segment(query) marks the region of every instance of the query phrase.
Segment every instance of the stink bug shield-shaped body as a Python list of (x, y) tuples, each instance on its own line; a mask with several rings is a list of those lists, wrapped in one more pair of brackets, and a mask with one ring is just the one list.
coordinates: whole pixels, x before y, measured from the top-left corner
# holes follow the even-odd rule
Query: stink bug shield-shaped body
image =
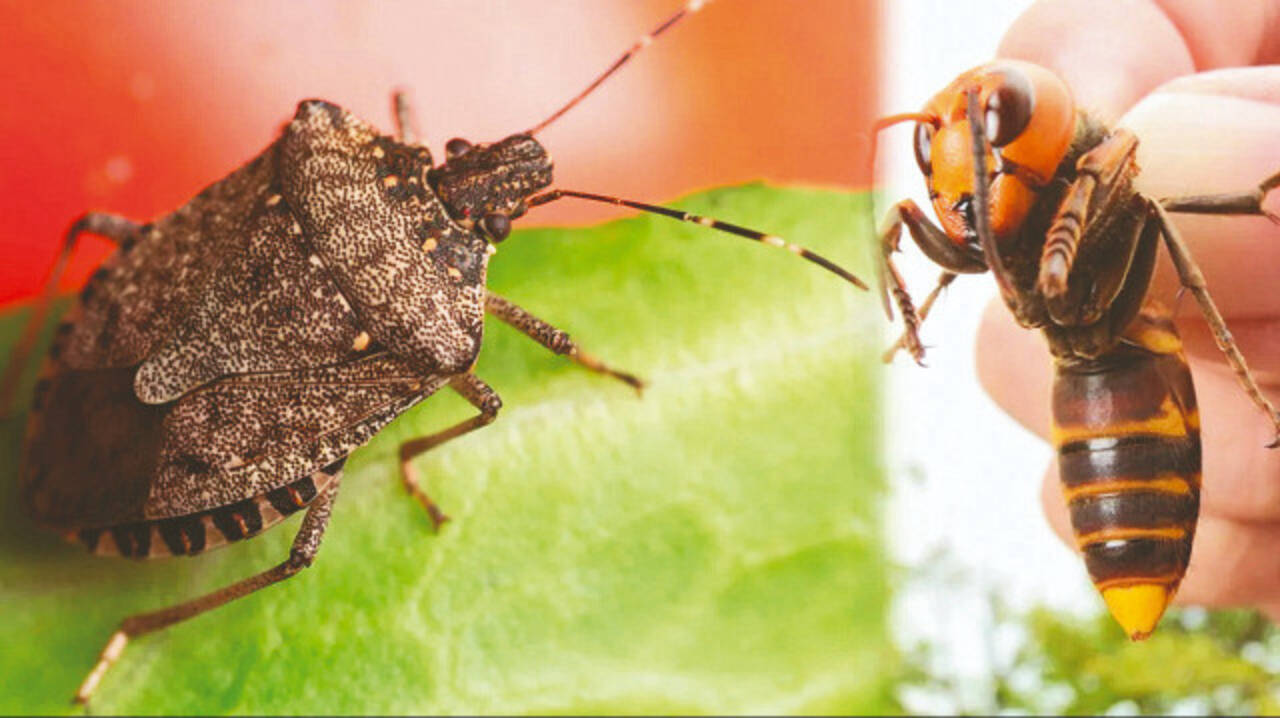
[[(934, 224), (912, 200), (896, 203), (880, 232), (881, 277), (886, 311), (895, 303), (903, 317), (904, 333), (898, 344), (919, 360), (924, 356), (917, 329), (941, 291), (959, 275), (992, 271), (1006, 306), (1022, 327), (1042, 329), (1054, 360), (1053, 431), (1063, 490), (1079, 550), (1110, 611), (1132, 639), (1146, 638), (1154, 629), (1187, 570), (1198, 512), (1201, 464), (1198, 414), (1191, 376), (1169, 310), (1147, 294), (1158, 250), (1164, 244), (1185, 290), (1194, 297), (1242, 386), (1280, 433), (1280, 416), (1258, 387), (1206, 289), (1204, 279), (1167, 212), (1270, 215), (1260, 207), (1265, 194), (1280, 183), (1280, 173), (1242, 192), (1156, 200), (1135, 190), (1137, 137), (1125, 129), (1112, 129), (1075, 106), (1068, 86), (1046, 69), (1024, 62), (998, 61), (966, 71), (917, 112), (885, 117), (876, 129), (900, 122), (915, 122), (914, 153), (940, 224)], [(944, 269), (936, 287), (917, 311), (893, 262), (904, 227), (926, 256)]]
[[(396, 416), (448, 384), (478, 410), (476, 417), (401, 447), (404, 483), (438, 525), (446, 518), (422, 489), (410, 462), (415, 455), (492, 422), (502, 404), (496, 392), (471, 372), (481, 345), (484, 313), (490, 313), (556, 353), (640, 389), (642, 382), (582, 352), (566, 334), (484, 288), (488, 261), (517, 218), (531, 208), (566, 196), (615, 203), (704, 225), (789, 250), (861, 286), (856, 278), (823, 258), (769, 234), (638, 202), (560, 188), (540, 194), (552, 181), (552, 160), (533, 134), (564, 113), (661, 33), (703, 4), (693, 0), (639, 41), (581, 94), (535, 128), (489, 144), (450, 140), (443, 165), (409, 137), (411, 112), (397, 97), (398, 137), (388, 137), (331, 102), (304, 100), (278, 140), (238, 171), (212, 185), (176, 212), (144, 226), (113, 215), (89, 214), (73, 225), (46, 291), (46, 300), (79, 233), (97, 233), (119, 244), (61, 324), (35, 389), (20, 482), (22, 499), (36, 520), (67, 533), (97, 552), (136, 558), (189, 555), (253, 536), (300, 510), (306, 512), (288, 559), (275, 567), (194, 600), (125, 619), (76, 695), (84, 702), (131, 638), (172, 625), (288, 577), (314, 560), (340, 483), (344, 460)], [(7, 398), (42, 319), (42, 308), (32, 320), (0, 386)]]

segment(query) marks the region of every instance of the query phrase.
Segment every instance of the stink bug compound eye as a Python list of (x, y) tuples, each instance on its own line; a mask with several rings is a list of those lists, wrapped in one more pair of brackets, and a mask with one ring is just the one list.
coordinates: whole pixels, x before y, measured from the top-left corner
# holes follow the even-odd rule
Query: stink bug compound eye
[[(1187, 571), (1199, 510), (1201, 470), (1200, 420), (1191, 376), (1169, 308), (1148, 294), (1160, 247), (1168, 252), (1184, 290), (1193, 297), (1244, 390), (1280, 434), (1280, 416), (1259, 389), (1208, 291), (1198, 266), (1169, 217), (1169, 212), (1263, 216), (1262, 199), (1280, 183), (1279, 173), (1242, 192), (1161, 199), (1148, 197), (1135, 189), (1137, 136), (1123, 128), (1112, 128), (1076, 105), (1067, 84), (1047, 69), (1024, 62), (1000, 60), (968, 70), (928, 101), (921, 111), (885, 117), (876, 129), (902, 122), (917, 123), (915, 153), (939, 224), (909, 199), (895, 204), (880, 232), (880, 271), (885, 309), (897, 304), (905, 330), (886, 358), (903, 347), (919, 361), (924, 352), (917, 330), (942, 289), (963, 274), (992, 273), (1003, 301), (1021, 327), (1043, 331), (1053, 360), (1052, 431), (1062, 488), (1076, 542), (1089, 575), (1114, 618), (1132, 640), (1143, 640), (1154, 631)], [(903, 227), (925, 255), (944, 270), (937, 285), (917, 311), (893, 262)]]
[(496, 141), (449, 140), (443, 164), (413, 137), (411, 111), (403, 95), (395, 98), (396, 133), (390, 137), (331, 101), (303, 100), (274, 143), (172, 213), (145, 224), (111, 214), (90, 213), (73, 222), (36, 310), (0, 379), (0, 405), (8, 406), (68, 257), (83, 233), (97, 234), (117, 244), (58, 327), (33, 394), (19, 484), (21, 503), (32, 517), (100, 554), (138, 559), (189, 556), (256, 536), (297, 512), (304, 516), (287, 558), (274, 567), (186, 602), (124, 618), (74, 697), (85, 703), (132, 640), (202, 614), (298, 573), (316, 558), (350, 453), (366, 443), (395, 417), (447, 386), (473, 406), (476, 415), (446, 429), (402, 443), (398, 455), (404, 484), (438, 528), (449, 518), (425, 491), (411, 461), (424, 452), (493, 422), (503, 404), (496, 390), (474, 373), (486, 313), (589, 370), (642, 390), (645, 382), (586, 353), (568, 335), (486, 287), (488, 263), (516, 220), (545, 203), (569, 198), (620, 205), (779, 247), (862, 289), (860, 279), (824, 257), (772, 234), (652, 204), (553, 186), (553, 163), (538, 135), (660, 36), (705, 4), (691, 0), (638, 41), (583, 90), (541, 123)]

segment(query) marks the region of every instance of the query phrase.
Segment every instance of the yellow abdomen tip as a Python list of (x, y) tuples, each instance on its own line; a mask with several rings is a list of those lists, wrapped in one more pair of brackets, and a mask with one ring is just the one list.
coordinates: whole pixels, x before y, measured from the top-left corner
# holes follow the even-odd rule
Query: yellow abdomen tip
[(1128, 586), (1109, 588), (1102, 591), (1102, 595), (1112, 615), (1132, 640), (1136, 641), (1146, 639), (1154, 630), (1172, 597), (1167, 587), (1162, 584), (1137, 584)]

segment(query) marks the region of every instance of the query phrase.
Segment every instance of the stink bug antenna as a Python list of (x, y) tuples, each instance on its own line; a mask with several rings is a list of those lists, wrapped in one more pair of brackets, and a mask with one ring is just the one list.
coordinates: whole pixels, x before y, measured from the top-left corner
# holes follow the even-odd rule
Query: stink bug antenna
[(656, 38), (687, 16), (692, 14), (703, 8), (710, 0), (687, 0), (684, 5), (650, 32), (639, 39), (583, 90), (550, 116), (524, 133), (533, 136), (562, 116), (592, 92), (636, 55), (651, 44)]
[(529, 198), (526, 205), (530, 208), (568, 197), (618, 205), (656, 214), (718, 230), (787, 250), (822, 267), (864, 290), (869, 288), (862, 280), (835, 263), (803, 247), (790, 243), (779, 237), (718, 220), (674, 209), (611, 196), (563, 189), (556, 189)]

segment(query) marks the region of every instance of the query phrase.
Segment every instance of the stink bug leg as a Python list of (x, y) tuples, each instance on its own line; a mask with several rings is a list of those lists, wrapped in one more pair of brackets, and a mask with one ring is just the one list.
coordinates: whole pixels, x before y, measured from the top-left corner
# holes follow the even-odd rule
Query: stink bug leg
[[(434, 434), (408, 441), (400, 446), (399, 453), (403, 481), (410, 494), (423, 505), (437, 531), (449, 518), (426, 492), (412, 462), (418, 456), (446, 442), (488, 425), (494, 421), (503, 403), (495, 390), (473, 374), (467, 373), (451, 379), (450, 386), (481, 412), (474, 417)], [(568, 334), (539, 319), (515, 304), (491, 292), (486, 292), (486, 311), (525, 334), (556, 354), (566, 355), (584, 368), (622, 381), (640, 392), (645, 384), (632, 374), (616, 370), (581, 350)]]
[(74, 702), (82, 704), (87, 702), (105, 673), (120, 656), (130, 639), (179, 623), (290, 577), (312, 564), (317, 553), (331, 514), (333, 501), (336, 497), (341, 478), (342, 467), (340, 462), (315, 475), (312, 480), (327, 487), (320, 496), (311, 503), (292, 545), (289, 557), (273, 568), (196, 599), (161, 610), (131, 616), (123, 620), (120, 626), (108, 641), (97, 662), (77, 691)]
[[(107, 238), (127, 251), (139, 228), (138, 224), (126, 218), (111, 214), (94, 212), (87, 214), (76, 220), (68, 230), (40, 297), (35, 301), (33, 311), (11, 354), (7, 367), (0, 377), (0, 418), (11, 414), (14, 393), (25, 369), (48, 312), (59, 282), (81, 234), (86, 232)], [(92, 279), (82, 292), (94, 292)]]
[(419, 132), (415, 113), (405, 90), (396, 90), (393, 95), (392, 104), (396, 127), (396, 137), (402, 143), (411, 145), (418, 144)]
[(477, 416), (434, 434), (409, 441), (401, 445), (399, 452), (403, 481), (409, 493), (423, 505), (437, 531), (449, 519), (421, 487), (421, 482), (411, 463), (416, 456), (444, 443), (492, 423), (496, 418), (502, 402), (496, 391), (472, 373), (464, 373), (453, 378), (449, 385), (480, 412)]
[(542, 320), (512, 302), (489, 291), (486, 294), (486, 311), (524, 334), (556, 354), (565, 355), (588, 370), (615, 378), (632, 387), (639, 394), (643, 392), (646, 382), (632, 374), (615, 369), (582, 350), (567, 334)]

